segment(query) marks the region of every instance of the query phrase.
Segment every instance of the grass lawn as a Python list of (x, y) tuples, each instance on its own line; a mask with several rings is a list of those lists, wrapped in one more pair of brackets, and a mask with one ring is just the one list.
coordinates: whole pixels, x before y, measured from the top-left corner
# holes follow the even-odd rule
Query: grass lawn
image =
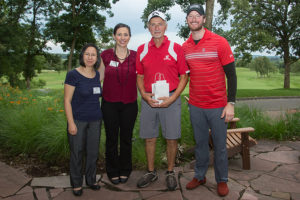
[[(238, 87), (237, 96), (238, 98), (245, 97), (252, 97), (275, 96), (300, 96), (300, 77), (293, 74), (291, 74), (291, 79), (290, 83), (291, 89), (287, 90), (288, 89), (283, 89), (283, 75), (279, 73), (275, 74), (271, 74), (271, 77), (262, 78), (258, 77), (255, 72), (250, 70), (246, 68), (237, 68)], [(36, 80), (41, 79), (45, 80), (46, 84), (45, 88), (50, 89), (63, 89), (65, 76), (66, 76), (66, 71), (58, 72), (45, 70), (35, 78)], [(187, 86), (184, 91), (182, 95), (188, 95), (189, 87)]]
[(47, 70), (43, 70), (41, 74), (38, 75), (38, 77), (35, 77), (35, 80), (41, 79), (46, 81), (46, 85), (45, 88), (50, 89), (63, 89), (64, 87), (64, 82), (66, 75), (66, 71), (56, 72), (57, 71)]
[[(274, 89), (283, 89), (284, 75), (279, 73), (273, 74), (271, 74), (271, 77), (267, 77), (263, 78), (257, 77), (256, 73), (255, 71), (251, 71), (247, 68), (237, 68), (238, 89), (263, 89), (267, 90)], [(297, 88), (300, 89), (300, 76), (297, 76), (291, 73), (290, 88), (293, 89)]]
[[(51, 165), (66, 166), (69, 158), (69, 148), (66, 133), (66, 123), (63, 105), (63, 85), (66, 72), (43, 71), (35, 80), (42, 79), (46, 81), (45, 88), (52, 89), (48, 91), (40, 90), (21, 90), (17, 88), (12, 88), (6, 85), (0, 85), (0, 151), (4, 150), (12, 157), (19, 155), (24, 155), (46, 161), (47, 165)], [(235, 110), (237, 115), (241, 120), (238, 125), (240, 127), (246, 127), (250, 126), (255, 128), (256, 132), (250, 135), (255, 138), (265, 138), (281, 140), (288, 140), (300, 138), (300, 113), (289, 114), (284, 118), (274, 121), (264, 116), (262, 112), (241, 107)], [(300, 96), (300, 76), (291, 75), (291, 89), (287, 90), (282, 89), (283, 83), (283, 75), (277, 74), (270, 78), (257, 78), (255, 72), (249, 71), (249, 69), (237, 68), (238, 82), (238, 97), (271, 96)], [(192, 132), (188, 107), (182, 95), (182, 135), (179, 141), (179, 149), (183, 149), (184, 155), (180, 157), (178, 164), (188, 161), (193, 157), (184, 151), (195, 145)], [(134, 167), (136, 169), (145, 169), (146, 158), (144, 148), (144, 140), (139, 137), (139, 116), (137, 119), (133, 132), (133, 147), (132, 151)], [(155, 160), (155, 166), (159, 169), (166, 168), (167, 164), (166, 159), (166, 143), (160, 134), (157, 140), (157, 144)], [(105, 135), (104, 126), (102, 126), (100, 145), (100, 157), (101, 163), (104, 163), (105, 141)], [(188, 87), (185, 88), (183, 95), (188, 95)]]

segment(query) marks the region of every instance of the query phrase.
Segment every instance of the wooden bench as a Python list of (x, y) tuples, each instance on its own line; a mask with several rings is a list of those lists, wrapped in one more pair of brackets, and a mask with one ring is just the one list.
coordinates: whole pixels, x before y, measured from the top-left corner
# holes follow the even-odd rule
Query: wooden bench
[[(237, 154), (240, 153), (242, 157), (242, 161), (243, 169), (248, 170), (250, 169), (250, 147), (251, 147), (257, 144), (256, 140), (252, 138), (249, 134), (251, 132), (255, 132), (254, 128), (250, 127), (242, 128), (236, 128), (237, 126), (237, 122), (241, 119), (237, 118), (233, 118), (229, 123), (229, 129), (227, 129), (227, 145), (226, 143), (227, 148), (228, 158), (232, 157)], [(210, 136), (209, 145), (211, 148), (212, 151), (213, 149), (213, 142), (212, 140), (211, 133), (210, 131)], [(191, 166), (192, 169), (195, 164), (196, 163), (192, 162), (190, 168)], [(213, 160), (213, 154), (211, 154), (211, 158), (209, 159)], [(189, 98), (185, 96), (185, 97), (188, 102)]]

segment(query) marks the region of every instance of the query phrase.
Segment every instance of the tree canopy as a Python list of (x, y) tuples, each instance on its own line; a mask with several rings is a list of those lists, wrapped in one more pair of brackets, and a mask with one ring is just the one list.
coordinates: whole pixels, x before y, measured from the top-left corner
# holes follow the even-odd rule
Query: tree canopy
[[(51, 40), (55, 43), (60, 43), (63, 49), (70, 52), (68, 67), (69, 71), (72, 68), (73, 54), (79, 52), (84, 44), (90, 42), (95, 43), (100, 42), (101, 46), (109, 45), (109, 39), (113, 31), (105, 26), (106, 17), (100, 14), (102, 10), (110, 16), (114, 15), (111, 11), (111, 3), (115, 3), (119, 0), (24, 0), (0, 0), (0, 77), (6, 77), (12, 87), (20, 86), (24, 87), (26, 80), (27, 88), (30, 88), (30, 83), (33, 77), (35, 77), (37, 72), (41, 70), (42, 63), (48, 63), (53, 68), (60, 68), (61, 61), (56, 57), (48, 55), (46, 43)], [(44, 62), (45, 59), (50, 62)], [(20, 79), (25, 78), (25, 81)]]
[[(72, 67), (72, 62), (73, 58), (74, 50), (80, 51), (83, 45), (84, 44), (89, 42), (96, 43), (96, 37), (100, 36), (105, 39), (109, 37), (110, 33), (105, 26), (106, 17), (98, 13), (100, 10), (105, 11), (111, 16), (114, 14), (110, 11), (111, 5), (109, 0), (92, 0), (88, 1), (84, 0), (61, 0), (56, 4), (54, 4), (57, 12), (52, 15), (49, 20), (46, 31), (49, 39), (53, 39), (56, 43), (60, 43), (63, 50), (66, 51), (70, 51), (70, 55), (68, 61), (68, 72)], [(119, 0), (113, 0), (113, 3), (115, 3)]]
[(283, 58), (285, 67), (284, 82), (284, 88), (290, 88), (290, 65), (298, 59), (300, 55), (300, 2), (296, 0), (231, 0), (231, 5), (228, 12), (232, 17), (230, 24), (232, 29), (226, 32), (226, 37), (235, 48), (234, 50), (236, 55), (246, 58), (250, 58), (250, 53), (257, 51), (265, 51), (269, 52), (272, 51)]
[[(175, 5), (179, 5), (184, 13), (186, 13), (189, 5), (197, 3), (197, 4), (206, 5), (206, 22), (205, 27), (211, 30), (212, 28), (213, 20), (213, 16), (214, 6), (215, 0), (148, 0), (148, 2), (147, 6), (144, 10), (142, 17), (141, 17), (144, 23), (146, 29), (147, 18), (150, 13), (155, 10), (158, 10), (167, 14), (167, 20), (170, 20), (171, 16), (167, 11), (173, 6)], [(189, 29), (187, 25), (179, 25), (178, 23), (179, 29), (178, 35), (183, 38), (188, 38), (189, 34)], [(222, 8), (223, 9), (228, 10), (228, 1), (230, 0), (218, 0)], [(182, 20), (185, 21), (185, 19)]]
[[(221, 6), (218, 17), (213, 22), (213, 16), (214, 0), (149, 0), (147, 5), (141, 18), (142, 18), (146, 27), (147, 16), (154, 10), (159, 10), (166, 13), (170, 8), (176, 4), (180, 6), (185, 13), (189, 4), (197, 3), (206, 5), (206, 22), (205, 27), (214, 31), (228, 39), (232, 47), (234, 47), (234, 51), (237, 58), (242, 57), (245, 63), (250, 62), (252, 58), (251, 53), (258, 51), (276, 52), (276, 54), (283, 58), (285, 71), (284, 76), (284, 88), (290, 88), (290, 65), (299, 59), (300, 51), (300, 2), (297, 0), (219, 0), (217, 1)], [(186, 24), (184, 25), (179, 25), (178, 35), (183, 38), (187, 38), (190, 32)], [(229, 18), (230, 20), (230, 30), (226, 32), (223, 28)], [(168, 19), (171, 17), (168, 14)]]

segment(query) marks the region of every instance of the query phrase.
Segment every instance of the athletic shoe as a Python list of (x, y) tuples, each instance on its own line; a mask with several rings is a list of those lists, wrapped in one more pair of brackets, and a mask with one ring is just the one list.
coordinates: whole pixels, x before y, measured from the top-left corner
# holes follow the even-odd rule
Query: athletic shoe
[(167, 171), (166, 174), (166, 182), (168, 189), (168, 190), (173, 191), (176, 189), (177, 185), (176, 177), (175, 176), (175, 172), (173, 171)]
[(146, 187), (152, 182), (156, 181), (158, 178), (157, 172), (155, 170), (153, 171), (149, 171), (140, 178), (137, 183), (137, 187), (142, 188)]

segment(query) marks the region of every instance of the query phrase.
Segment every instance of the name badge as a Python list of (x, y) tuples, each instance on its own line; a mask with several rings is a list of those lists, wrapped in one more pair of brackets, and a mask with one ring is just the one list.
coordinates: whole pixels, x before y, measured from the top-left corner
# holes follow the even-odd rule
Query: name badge
[(114, 67), (118, 67), (119, 64), (120, 63), (112, 60), (110, 62), (110, 66)]
[(93, 94), (100, 94), (101, 92), (100, 87), (94, 87), (93, 90)]

